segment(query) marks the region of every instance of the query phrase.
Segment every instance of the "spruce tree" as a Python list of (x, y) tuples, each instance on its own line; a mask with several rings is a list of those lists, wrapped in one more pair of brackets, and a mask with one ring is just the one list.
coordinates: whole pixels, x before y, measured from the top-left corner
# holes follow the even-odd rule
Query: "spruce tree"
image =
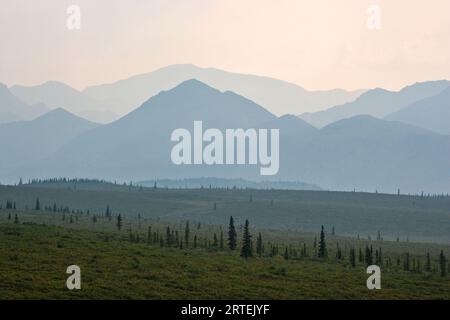
[(234, 224), (234, 220), (232, 216), (230, 218), (228, 236), (228, 245), (230, 250), (235, 250), (237, 245), (237, 235), (236, 230)]
[(325, 258), (327, 257), (327, 253), (325, 237), (324, 227), (322, 224), (321, 229), (320, 238), (319, 242), (318, 257), (321, 258)]
[(122, 227), (122, 218), (120, 213), (117, 217), (117, 223), (116, 225), (118, 230), (120, 231)]
[(353, 248), (350, 249), (350, 254), (349, 258), (351, 266), (354, 267), (356, 266), (356, 260), (355, 249)]
[(40, 209), (40, 201), (38, 197), (36, 200), (35, 209), (36, 211), (40, 211), (41, 207)]
[(184, 234), (185, 246), (187, 247), (189, 246), (190, 230), (189, 221), (187, 221), (185, 227), (185, 236)]
[(427, 272), (431, 272), (431, 261), (430, 254), (431, 253), (427, 252), (426, 263), (426, 268), (425, 268)]
[(152, 227), (150, 226), (148, 227), (147, 238), (147, 243), (151, 245), (152, 243), (153, 245), (152, 229)]
[(447, 269), (446, 258), (444, 254), (443, 250), (441, 250), (439, 258), (440, 272), (441, 277), (445, 277), (447, 274)]
[(262, 236), (260, 232), (259, 232), (257, 240), (256, 251), (257, 254), (260, 258), (262, 255)]
[(251, 237), (249, 229), (249, 222), (247, 219), (245, 222), (243, 237), (243, 243), (241, 251), (241, 257), (248, 258), (252, 256), (252, 244)]

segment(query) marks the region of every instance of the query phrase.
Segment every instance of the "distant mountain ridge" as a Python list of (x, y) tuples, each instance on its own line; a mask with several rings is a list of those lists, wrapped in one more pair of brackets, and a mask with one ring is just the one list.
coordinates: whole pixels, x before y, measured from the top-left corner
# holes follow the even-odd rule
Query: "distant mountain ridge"
[(359, 97), (355, 101), (333, 107), (326, 110), (313, 113), (304, 113), (300, 115), (301, 118), (315, 126), (322, 127), (339, 120), (352, 117), (358, 115), (370, 115), (375, 117), (382, 118), (407, 106), (419, 100), (426, 98), (431, 97), (440, 93), (450, 86), (450, 82), (446, 80), (441, 80), (437, 81), (431, 81), (418, 83), (408, 86), (397, 92), (389, 91), (384, 89), (378, 88), (370, 90), (364, 93)]
[(450, 87), (449, 87), (437, 95), (419, 100), (396, 112), (392, 113), (384, 118), (388, 120), (395, 120), (425, 128), (443, 134), (450, 135)]
[(25, 120), (30, 120), (35, 118), (45, 113), (49, 110), (45, 105), (41, 104), (28, 105), (22, 101), (10, 92), (6, 85), (0, 83), (0, 124), (5, 123), (16, 121)]
[[(5, 170), (0, 166), (0, 178), (18, 181), (18, 177), (39, 178), (64, 176), (97, 178), (109, 180), (130, 181), (141, 181), (156, 177), (162, 179), (187, 179), (205, 177), (262, 181), (307, 181), (324, 189), (393, 192), (399, 188), (404, 192), (450, 192), (450, 137), (421, 128), (395, 121), (388, 121), (365, 115), (357, 116), (335, 122), (319, 130), (303, 120), (291, 115), (277, 117), (259, 105), (250, 100), (231, 92), (222, 92), (196, 80), (188, 80), (170, 90), (161, 92), (148, 100), (135, 110), (122, 118), (110, 124), (94, 128), (71, 139), (55, 152), (44, 159)], [(280, 170), (276, 176), (262, 178), (256, 165), (189, 165), (175, 166), (170, 159), (170, 154), (173, 144), (170, 140), (170, 133), (177, 128), (192, 130), (193, 120), (202, 120), (205, 128), (280, 128)]]
[(110, 122), (119, 118), (111, 111), (121, 102), (113, 101), (98, 101), (61, 82), (53, 81), (48, 81), (42, 84), (34, 86), (26, 86), (16, 85), (11, 87), (10, 91), (16, 96), (27, 103), (31, 104), (42, 103), (52, 109), (63, 108), (68, 111), (90, 120), (105, 123)]
[(283, 115), (288, 113), (297, 114), (307, 111), (321, 110), (327, 107), (351, 101), (359, 96), (364, 90), (348, 91), (338, 89), (323, 91), (309, 91), (299, 86), (283, 81), (267, 77), (234, 73), (212, 68), (202, 68), (187, 64), (168, 66), (149, 73), (138, 75), (113, 83), (89, 87), (83, 90), (84, 94), (98, 100), (105, 100), (122, 101), (124, 105), (120, 110), (114, 110), (119, 114), (126, 114), (144, 102), (152, 96), (162, 91), (170, 89), (187, 80), (194, 78), (221, 91), (231, 91), (247, 98), (264, 107), (274, 114)]
[(7, 171), (9, 168), (29, 163), (33, 164), (36, 161), (52, 155), (61, 147), (75, 137), (98, 126), (98, 124), (93, 123), (78, 117), (62, 109), (55, 109), (31, 121), (21, 121), (5, 124), (0, 127), (0, 150), (2, 150), (2, 157), (0, 157), (0, 168)]

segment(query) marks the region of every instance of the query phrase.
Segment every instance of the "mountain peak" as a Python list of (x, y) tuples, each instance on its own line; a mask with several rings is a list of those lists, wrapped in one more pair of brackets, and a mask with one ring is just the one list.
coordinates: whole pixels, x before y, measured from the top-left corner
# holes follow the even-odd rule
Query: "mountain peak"
[(48, 112), (34, 120), (34, 121), (38, 122), (47, 121), (53, 122), (68, 121), (77, 121), (95, 124), (95, 123), (87, 120), (72, 113), (68, 111), (63, 108), (57, 108)]

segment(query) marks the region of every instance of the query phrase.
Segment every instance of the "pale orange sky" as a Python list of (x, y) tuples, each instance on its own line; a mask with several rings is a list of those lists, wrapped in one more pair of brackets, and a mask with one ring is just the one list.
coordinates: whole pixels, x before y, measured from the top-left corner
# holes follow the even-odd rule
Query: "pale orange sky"
[[(350, 89), (380, 87), (395, 89), (414, 82), (450, 78), (450, 0), (340, 0), (144, 0), (0, 0), (0, 81), (8, 85), (19, 84), (32, 85), (51, 80), (62, 81), (79, 89), (89, 85), (111, 82), (136, 74), (148, 72), (167, 65), (178, 63), (190, 63), (204, 67), (213, 67), (237, 72), (271, 76), (298, 84), (308, 89), (322, 89), (339, 88)], [(81, 7), (81, 31), (69, 31), (66, 27), (66, 9), (71, 3)], [(381, 30), (367, 29), (367, 7), (376, 3), (381, 9)]]

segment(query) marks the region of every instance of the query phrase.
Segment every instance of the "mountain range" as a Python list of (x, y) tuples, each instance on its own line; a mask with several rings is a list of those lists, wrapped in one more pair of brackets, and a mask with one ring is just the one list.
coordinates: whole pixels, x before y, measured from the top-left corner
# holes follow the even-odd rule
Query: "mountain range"
[[(208, 177), (262, 181), (258, 167), (253, 165), (203, 165), (175, 166), (170, 159), (172, 144), (170, 134), (175, 128), (186, 128), (192, 132), (193, 120), (202, 120), (204, 128), (280, 128), (280, 169), (278, 175), (269, 178), (273, 181), (302, 181), (317, 185), (324, 189), (377, 191), (382, 192), (396, 192), (398, 188), (403, 192), (450, 192), (450, 136), (398, 121), (390, 121), (367, 115), (361, 115), (339, 120), (320, 129), (293, 115), (278, 117), (255, 102), (230, 91), (220, 91), (192, 78), (169, 90), (160, 92), (146, 101), (138, 108), (116, 121), (105, 125), (87, 123), (82, 119), (70, 117), (79, 127), (79, 134), (65, 135), (63, 128), (57, 128), (62, 140), (49, 149), (44, 149), (35, 160), (19, 163), (9, 167), (0, 166), (0, 179), (17, 182), (19, 177), (30, 178), (57, 177), (61, 176), (99, 178), (110, 180), (137, 181), (162, 178), (173, 179)], [(438, 90), (432, 85), (426, 90), (427, 85), (418, 85), (420, 93), (414, 95), (417, 99)], [(30, 136), (31, 121), (23, 123), (23, 127), (15, 134)], [(43, 145), (49, 137), (45, 136), (32, 143)], [(53, 122), (59, 122), (57, 113)], [(47, 123), (50, 132), (53, 125)], [(30, 148), (25, 145), (22, 149)]]
[(98, 100), (93, 99), (79, 91), (63, 83), (54, 81), (49, 81), (40, 85), (34, 86), (26, 86), (16, 85), (11, 87), (10, 90), (16, 97), (29, 104), (34, 104), (41, 103), (52, 109), (63, 108), (68, 111), (77, 115), (88, 119), (95, 122), (106, 123), (116, 120), (119, 117), (111, 111), (121, 102)]
[(17, 121), (26, 120), (30, 120), (35, 118), (49, 111), (49, 109), (45, 105), (41, 104), (28, 105), (11, 93), (7, 86), (1, 83), (0, 84), (0, 124)]
[(86, 88), (82, 93), (97, 100), (120, 101), (122, 104), (119, 109), (113, 109), (117, 114), (124, 115), (140, 105), (150, 97), (164, 90), (170, 89), (182, 82), (191, 79), (196, 79), (210, 86), (222, 91), (232, 91), (247, 98), (264, 107), (271, 112), (278, 115), (283, 115), (288, 113), (297, 114), (304, 112), (321, 110), (331, 106), (344, 103), (356, 99), (364, 90), (347, 91), (340, 89), (336, 89), (325, 91), (309, 91), (297, 85), (287, 82), (267, 77), (235, 73), (225, 71), (213, 68), (202, 68), (188, 64), (179, 64), (162, 68), (152, 72), (134, 76), (114, 83), (94, 86)]
[(339, 120), (358, 115), (370, 115), (379, 118), (385, 117), (392, 113), (407, 107), (411, 104), (423, 99), (432, 97), (440, 93), (450, 86), (450, 82), (446, 80), (441, 80), (437, 81), (431, 81), (413, 84), (404, 88), (399, 91), (389, 91), (384, 89), (378, 88), (370, 90), (364, 93), (355, 100), (344, 104), (335, 106), (328, 109), (312, 113), (304, 113), (299, 116), (311, 124), (317, 127), (322, 127)]
[(42, 159), (56, 152), (66, 143), (77, 136), (98, 126), (98, 124), (87, 121), (72, 114), (62, 109), (55, 109), (31, 121), (19, 121), (1, 125), (0, 128), (0, 150), (2, 150), (2, 157), (0, 157), (0, 168), (5, 170), (25, 164), (33, 164), (38, 160)]
[(388, 120), (395, 120), (429, 129), (440, 133), (450, 135), (450, 87), (449, 87), (437, 95), (419, 100), (404, 108), (385, 117)]

